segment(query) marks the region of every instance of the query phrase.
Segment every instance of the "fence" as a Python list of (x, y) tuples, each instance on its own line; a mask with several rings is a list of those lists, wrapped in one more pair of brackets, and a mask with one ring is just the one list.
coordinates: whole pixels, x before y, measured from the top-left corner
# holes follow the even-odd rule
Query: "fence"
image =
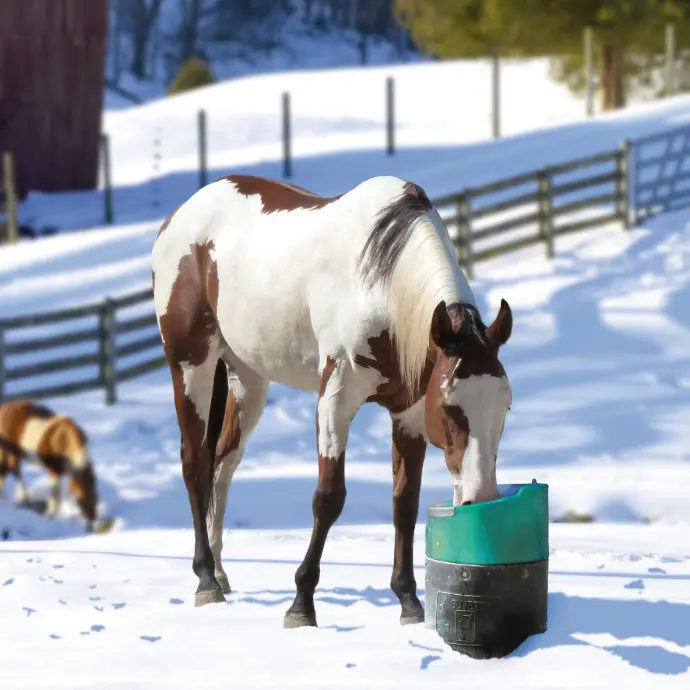
[[(152, 301), (153, 293), (152, 288), (117, 298), (109, 298), (100, 302), (69, 309), (0, 320), (0, 401), (21, 398), (42, 399), (104, 388), (107, 405), (115, 403), (118, 384), (159, 368), (165, 363)], [(40, 384), (8, 392), (8, 384), (41, 377)], [(59, 350), (58, 357), (49, 357), (55, 350)], [(31, 361), (34, 356), (38, 356), (39, 361)], [(159, 350), (152, 354), (151, 349)]]
[[(449, 229), (458, 253), (458, 260), (471, 279), (476, 263), (543, 243), (547, 257), (554, 257), (556, 237), (616, 222), (628, 229), (636, 220), (690, 203), (690, 127), (623, 143), (616, 149), (473, 188), (433, 200)], [(108, 405), (115, 402), (117, 384), (164, 366), (165, 361), (152, 303), (151, 288), (130, 295), (67, 310), (0, 320), (0, 401), (22, 397), (37, 399), (103, 388)], [(7, 388), (28, 379), (56, 374), (69, 379), (11, 391)], [(92, 367), (90, 377), (73, 380), (74, 372)], [(30, 332), (61, 324), (67, 331)], [(60, 347), (60, 359), (46, 359), (44, 354)], [(671, 177), (663, 163), (675, 162)], [(32, 353), (41, 359), (37, 362), (25, 362)], [(657, 153), (651, 157), (643, 156), (650, 146)], [(71, 347), (81, 351), (65, 352)], [(658, 168), (656, 177), (649, 172)], [(681, 189), (681, 181), (689, 184)]]

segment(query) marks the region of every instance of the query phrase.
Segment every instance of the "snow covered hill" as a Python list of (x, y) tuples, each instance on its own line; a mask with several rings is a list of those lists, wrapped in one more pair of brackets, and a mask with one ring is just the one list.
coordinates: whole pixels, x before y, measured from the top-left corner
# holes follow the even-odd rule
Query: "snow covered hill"
[[(0, 687), (13, 688), (189, 688), (202, 682), (208, 688), (413, 688), (465, 686), (527, 688), (687, 688), (690, 681), (690, 455), (690, 212), (676, 212), (626, 232), (614, 226), (557, 240), (555, 261), (547, 262), (540, 247), (481, 264), (472, 285), (487, 321), (505, 297), (515, 316), (513, 335), (502, 356), (515, 394), (498, 460), (499, 482), (549, 482), (551, 517), (549, 631), (530, 640), (508, 659), (477, 663), (451, 651), (432, 630), (399, 626), (397, 604), (388, 586), (392, 562), (390, 420), (372, 404), (355, 418), (348, 454), (348, 500), (326, 548), (317, 602), (320, 629), (283, 631), (281, 618), (292, 597), (294, 572), (308, 543), (316, 468), (314, 442), (315, 396), (276, 386), (230, 490), (224, 560), (235, 591), (224, 605), (193, 609), (191, 518), (179, 466), (179, 441), (168, 372), (160, 371), (121, 386), (119, 404), (106, 408), (99, 392), (50, 402), (80, 420), (91, 434), (105, 512), (117, 519), (112, 534), (85, 536), (72, 506), (53, 522), (0, 501), (0, 524), (9, 538), (0, 545)], [(59, 235), (0, 249), (0, 316), (56, 308), (150, 285), (150, 248), (162, 217), (194, 189), (193, 114), (202, 102), (217, 109), (213, 166), (278, 175), (279, 148), (264, 135), (283, 77), (272, 75), (107, 115), (114, 146), (117, 227), (99, 228), (99, 195), (33, 196), (22, 208), (23, 218), (62, 226)], [(516, 99), (508, 112), (531, 131), (496, 142), (485, 142), (484, 123), (445, 89), (443, 109), (413, 88), (452, 66), (401, 67), (399, 85), (410, 79), (408, 109), (400, 107), (402, 152), (389, 160), (382, 154), (382, 71), (366, 70), (358, 81), (350, 70), (301, 76), (302, 121), (296, 120), (295, 182), (328, 194), (374, 173), (393, 172), (422, 184), (432, 196), (550, 162), (615, 146), (621, 138), (687, 120), (690, 100), (682, 97), (582, 123), (574, 111), (549, 128)], [(430, 450), (425, 465), (415, 557), (418, 585), (422, 596), (425, 506), (450, 497), (451, 486), (440, 451)], [(164, 129), (171, 162), (152, 186), (144, 142), (155, 125)], [(30, 472), (31, 490), (37, 495), (47, 490), (44, 476)], [(569, 512), (595, 520), (589, 524), (561, 524)], [(355, 118), (380, 118), (361, 127), (343, 119), (343, 111)], [(229, 114), (233, 108), (249, 123), (244, 131)]]

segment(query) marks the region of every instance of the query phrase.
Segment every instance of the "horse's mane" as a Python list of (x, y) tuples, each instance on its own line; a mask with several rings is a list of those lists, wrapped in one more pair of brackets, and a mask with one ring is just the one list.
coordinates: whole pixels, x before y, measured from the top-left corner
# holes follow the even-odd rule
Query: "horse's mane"
[(369, 288), (379, 283), (388, 297), (393, 314), (393, 327), (403, 381), (410, 393), (416, 395), (419, 381), (427, 359), (429, 333), (433, 311), (442, 299), (447, 305), (456, 304), (466, 305), (467, 319), (463, 325), (469, 335), (475, 332), (480, 338), (483, 331), (473, 294), (459, 266), (451, 239), (441, 219), (424, 191), (417, 185), (409, 182), (404, 185), (402, 193), (380, 211), (361, 251), (358, 264), (362, 279)]

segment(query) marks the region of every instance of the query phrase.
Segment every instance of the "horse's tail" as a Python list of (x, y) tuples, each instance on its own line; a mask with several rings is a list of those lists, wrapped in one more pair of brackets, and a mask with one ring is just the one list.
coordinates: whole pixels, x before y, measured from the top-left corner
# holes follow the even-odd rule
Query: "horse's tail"
[(229, 389), (228, 384), (228, 371), (225, 362), (219, 358), (215, 371), (213, 388), (209, 412), (209, 416), (207, 430), (207, 438), (212, 459), (212, 464), (215, 465), (215, 455), (223, 424)]

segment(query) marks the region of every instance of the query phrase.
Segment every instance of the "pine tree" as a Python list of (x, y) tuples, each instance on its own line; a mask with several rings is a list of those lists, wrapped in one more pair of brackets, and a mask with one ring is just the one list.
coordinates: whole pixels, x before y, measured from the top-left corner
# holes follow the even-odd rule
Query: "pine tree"
[[(592, 27), (602, 109), (608, 110), (620, 107), (625, 103), (626, 83), (649, 80), (650, 71), (663, 57), (664, 28), (667, 22), (673, 21), (676, 25), (681, 45), (684, 37), (690, 38), (690, 3), (683, 0), (395, 0), (401, 23), (408, 27), (417, 43), (443, 58), (480, 57), (497, 50), (504, 56), (553, 56), (553, 76), (564, 81), (575, 91), (582, 87), (584, 81), (579, 77), (583, 68), (583, 37), (585, 27)], [(690, 62), (690, 55), (681, 55), (682, 59)]]

